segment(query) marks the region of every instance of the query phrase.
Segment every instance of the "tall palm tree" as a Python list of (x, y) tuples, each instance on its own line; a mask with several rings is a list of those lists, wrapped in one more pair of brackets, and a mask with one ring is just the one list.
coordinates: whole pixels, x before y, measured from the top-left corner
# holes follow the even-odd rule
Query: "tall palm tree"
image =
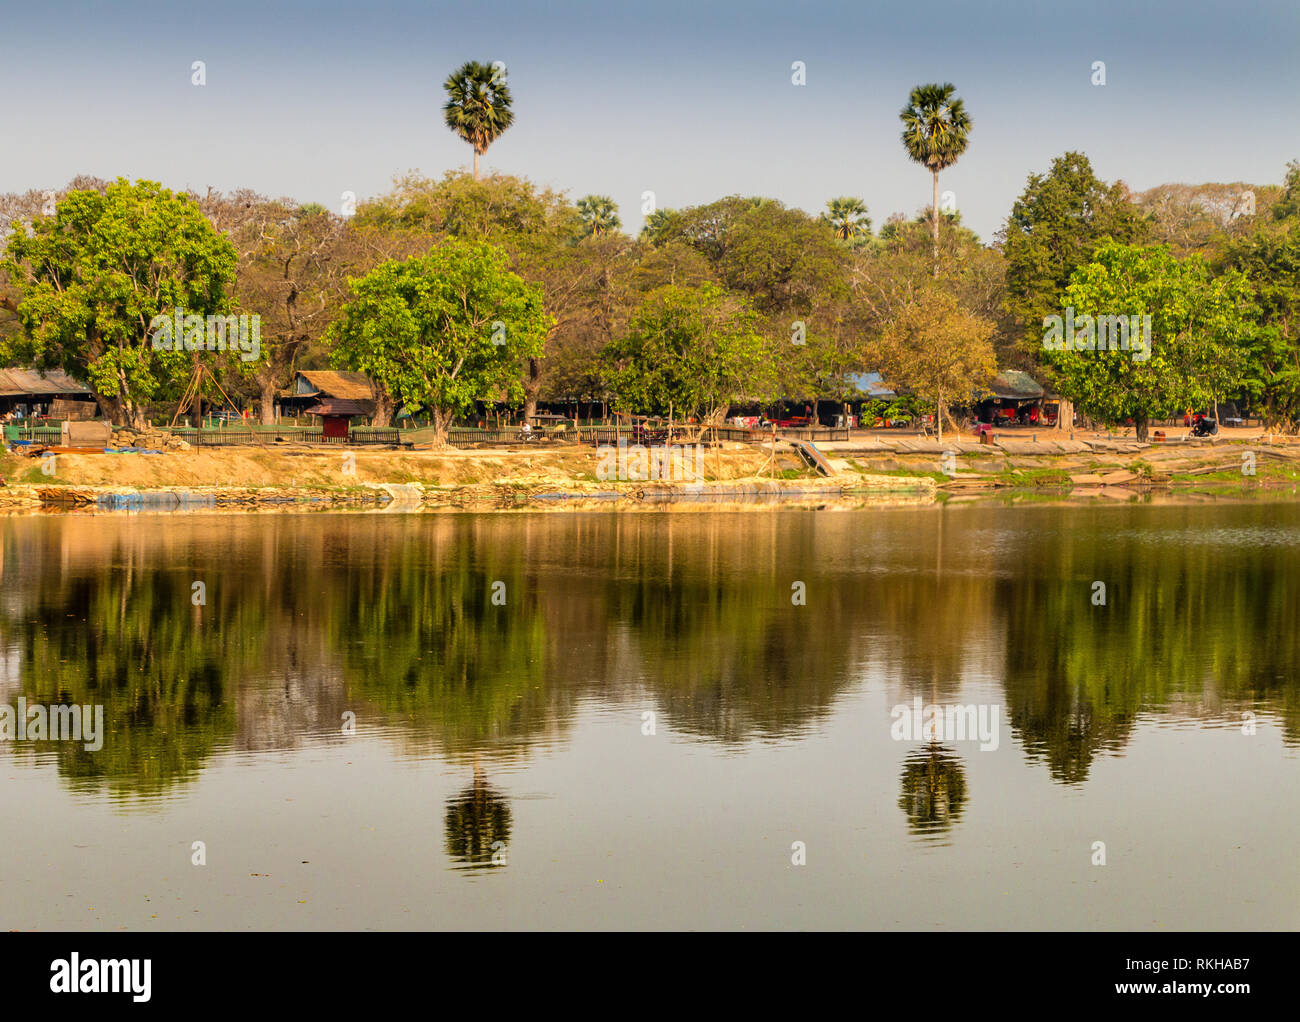
[(599, 237), (605, 234), (620, 229), (621, 223), (617, 212), (618, 208), (610, 196), (588, 195), (578, 200), (576, 204), (581, 220), (583, 237)]
[(918, 85), (911, 90), (908, 103), (899, 114), (904, 126), (901, 138), (910, 159), (931, 169), (933, 177), (932, 229), (933, 236), (934, 274), (938, 273), (939, 201), (938, 175), (940, 171), (954, 164), (966, 149), (972, 124), (961, 99), (955, 97), (955, 88), (951, 83)]
[(871, 225), (866, 204), (862, 199), (854, 197), (842, 197), (828, 200), (826, 212), (822, 214), (822, 219), (829, 224), (840, 239), (847, 242), (862, 234), (870, 232)]
[(488, 148), (513, 122), (510, 91), (506, 83), (504, 70), (474, 61), (468, 61), (449, 76), (442, 85), (449, 98), (443, 108), (446, 125), (461, 138), (472, 146), (474, 154), (473, 173), (475, 181), (479, 180), (479, 158)]

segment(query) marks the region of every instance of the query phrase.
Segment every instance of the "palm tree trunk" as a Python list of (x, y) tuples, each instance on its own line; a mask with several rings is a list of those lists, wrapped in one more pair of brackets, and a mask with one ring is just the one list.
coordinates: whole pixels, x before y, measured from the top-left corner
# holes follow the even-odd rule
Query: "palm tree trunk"
[(938, 169), (932, 170), (933, 178), (932, 226), (933, 238), (933, 277), (938, 278), (939, 238), (939, 194)]
[(473, 169), (473, 176), (475, 181), (480, 181), (480, 154), (476, 147), (474, 150)]

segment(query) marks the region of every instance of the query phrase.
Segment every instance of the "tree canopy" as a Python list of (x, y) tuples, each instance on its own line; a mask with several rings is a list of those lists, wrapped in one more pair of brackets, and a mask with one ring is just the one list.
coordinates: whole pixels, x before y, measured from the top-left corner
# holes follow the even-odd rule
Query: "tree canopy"
[(1090, 259), (1105, 238), (1125, 243), (1143, 241), (1147, 228), (1142, 213), (1131, 201), (1127, 188), (1122, 183), (1106, 184), (1096, 177), (1086, 156), (1072, 151), (1054, 159), (1047, 174), (1030, 174), (1025, 189), (1013, 206), (1003, 233), (1003, 249), (1006, 261), (1006, 308), (1018, 332), (1026, 354), (1036, 362), (1039, 356), (1043, 319), (1060, 311), (1061, 297), (1075, 270)]
[(57, 367), (84, 379), (118, 424), (143, 425), (146, 403), (188, 374), (193, 358), (184, 350), (154, 350), (149, 337), (150, 324), (160, 313), (170, 317), (178, 310), (200, 317), (228, 312), (237, 259), (232, 242), (219, 235), (193, 199), (144, 180), (133, 183), (121, 178), (103, 190), (71, 190), (58, 202), (54, 214), (33, 216), (29, 232), (22, 223), (14, 225), (1, 266), (19, 297), (8, 300), (24, 328), (16, 348), (32, 363), (49, 368)]
[(746, 300), (707, 283), (696, 287), (670, 285), (649, 294), (633, 314), (625, 336), (609, 344), (604, 352), (609, 386), (619, 395), (620, 406), (631, 412), (665, 414), (671, 410), (676, 418), (720, 423), (732, 403), (743, 398), (764, 396), (767, 368), (765, 343), (759, 332), (759, 319)]
[[(1090, 262), (1076, 269), (1062, 299), (1062, 310), (1070, 309), (1076, 326), (1076, 344), (1045, 351), (1058, 389), (1090, 415), (1111, 421), (1133, 418), (1139, 439), (1146, 440), (1148, 419), (1212, 404), (1240, 381), (1253, 326), (1250, 288), (1243, 274), (1232, 270), (1216, 278), (1199, 254), (1179, 260), (1164, 246), (1145, 246), (1106, 242), (1097, 251)], [(1129, 348), (1125, 350), (1110, 336), (1103, 338), (1099, 316), (1128, 320)], [(1146, 331), (1149, 322), (1149, 345), (1134, 351), (1134, 326)]]
[(538, 356), (553, 321), (544, 310), (541, 289), (528, 284), (509, 270), (505, 254), (487, 243), (448, 240), (425, 256), (382, 263), (364, 277), (349, 282), (356, 295), (330, 330), (336, 345), (334, 359), (338, 365), (370, 374), (407, 406), (431, 408), (437, 441), (442, 441), (454, 417), (470, 410), (477, 399), (522, 398), (521, 359)]
[(876, 347), (876, 354), (885, 378), (897, 387), (907, 387), (936, 406), (936, 425), (941, 438), (944, 418), (949, 402), (969, 402), (996, 373), (996, 361), (991, 341), (994, 325), (965, 311), (951, 294), (936, 288), (922, 290), (892, 317), (886, 326)]

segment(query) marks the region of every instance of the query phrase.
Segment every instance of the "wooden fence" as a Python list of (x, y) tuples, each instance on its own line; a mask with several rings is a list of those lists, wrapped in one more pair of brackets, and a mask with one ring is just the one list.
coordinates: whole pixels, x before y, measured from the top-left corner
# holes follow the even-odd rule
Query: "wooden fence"
[[(325, 438), (320, 426), (237, 424), (198, 428), (192, 426), (158, 427), (158, 431), (183, 439), (195, 447), (266, 445), (282, 441), (335, 446), (364, 445), (392, 445), (431, 443), (434, 431), (430, 428), (413, 429), (352, 427), (347, 438)], [(579, 442), (590, 445), (616, 445), (621, 438), (631, 443), (682, 444), (721, 442), (761, 443), (771, 441), (771, 429), (753, 429), (729, 425), (701, 429), (698, 425), (643, 429), (627, 425), (583, 425), (576, 432), (571, 425), (565, 430), (535, 428), (536, 444), (543, 446)], [(453, 447), (468, 448), (480, 445), (513, 445), (521, 442), (519, 426), (485, 428), (454, 426), (448, 432), (448, 441)], [(5, 439), (57, 447), (62, 441), (62, 423), (18, 421), (4, 425)], [(809, 428), (777, 429), (778, 439), (817, 441), (849, 439), (849, 429)]]

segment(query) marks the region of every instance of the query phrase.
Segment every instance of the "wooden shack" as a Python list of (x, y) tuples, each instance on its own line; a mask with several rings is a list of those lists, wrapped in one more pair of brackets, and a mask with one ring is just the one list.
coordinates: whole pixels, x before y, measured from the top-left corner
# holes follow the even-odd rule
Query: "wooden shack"
[(296, 372), (292, 387), (280, 394), (280, 404), (285, 415), (309, 414), (312, 404), (330, 399), (350, 401), (362, 407), (366, 416), (373, 416), (376, 410), (374, 386), (370, 378), (363, 373), (319, 370), (303, 370)]
[(327, 398), (306, 409), (306, 414), (321, 416), (323, 436), (325, 440), (334, 439), (348, 440), (349, 435), (350, 419), (358, 417), (367, 417), (371, 412), (362, 403), (348, 400)]
[[(67, 403), (91, 397), (92, 393), (87, 386), (60, 370), (34, 370), (12, 368), (0, 370), (0, 413), (18, 411), (25, 417), (36, 417), (52, 413), (51, 405), (61, 401)], [(82, 414), (65, 416), (71, 418), (90, 418), (93, 412), (89, 415)], [(85, 402), (91, 409), (95, 408), (94, 402)]]

